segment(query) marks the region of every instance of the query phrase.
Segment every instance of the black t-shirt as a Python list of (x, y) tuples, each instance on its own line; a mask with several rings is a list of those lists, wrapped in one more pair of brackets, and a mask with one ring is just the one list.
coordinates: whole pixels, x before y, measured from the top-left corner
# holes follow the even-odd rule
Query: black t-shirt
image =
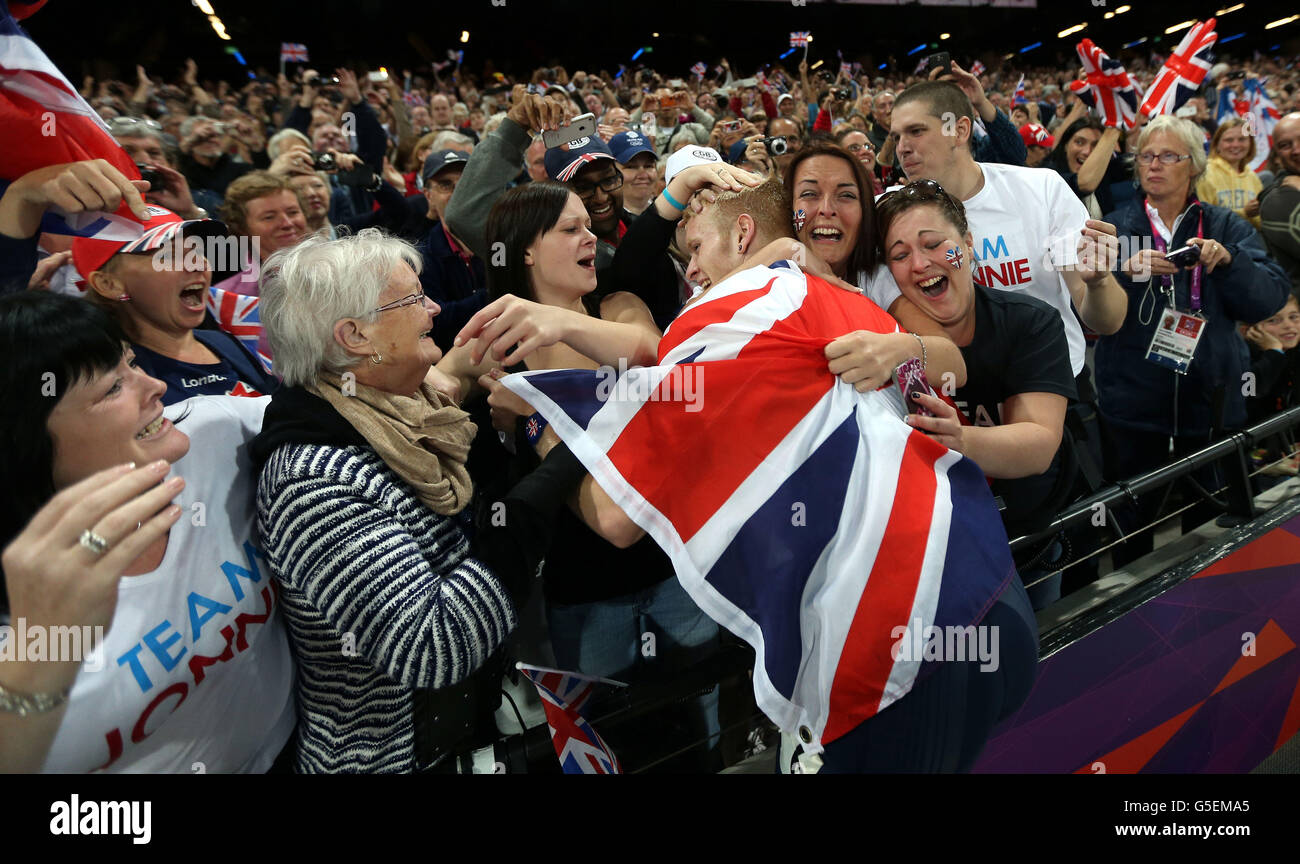
[[(1045, 392), (1076, 399), (1076, 388), (1067, 341), (1059, 313), (1045, 303), (1021, 292), (1007, 292), (975, 285), (975, 334), (970, 344), (960, 349), (967, 367), (967, 384), (956, 391), (955, 402), (974, 426), (1002, 425), (1002, 402), (1020, 393)], [(1061, 454), (1059, 450), (1050, 468), (1041, 475), (1010, 480), (994, 480), (992, 491), (1007, 504), (1002, 516), (1010, 536), (1042, 529), (1054, 515), (1052, 501), (1061, 469)]]

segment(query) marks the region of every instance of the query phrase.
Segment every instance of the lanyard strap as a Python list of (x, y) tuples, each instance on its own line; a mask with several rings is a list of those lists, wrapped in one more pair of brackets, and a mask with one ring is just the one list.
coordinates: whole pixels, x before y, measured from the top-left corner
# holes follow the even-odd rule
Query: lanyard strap
[[(1191, 312), (1199, 312), (1201, 308), (1201, 292), (1203, 272), (1203, 265), (1198, 264), (1192, 272), (1190, 283)], [(1149, 212), (1146, 212), (1147, 217), (1152, 230), (1153, 244), (1156, 250), (1162, 253), (1167, 253), (1168, 245), (1154, 223)], [(1172, 293), (1173, 277), (1165, 274), (1161, 279), (1161, 288), (1167, 293)], [(1197, 239), (1203, 239), (1204, 209), (1200, 208), (1198, 215)], [(1173, 231), (1171, 227), (1170, 231), (1172, 239)]]

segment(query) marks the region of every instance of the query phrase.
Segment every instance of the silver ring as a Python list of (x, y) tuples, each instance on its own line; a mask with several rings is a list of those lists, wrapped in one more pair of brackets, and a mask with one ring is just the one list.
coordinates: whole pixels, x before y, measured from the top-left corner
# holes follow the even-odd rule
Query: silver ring
[(109, 544), (107, 540), (89, 529), (85, 529), (81, 534), (78, 541), (80, 545), (93, 553), (97, 555), (103, 554), (109, 548)]

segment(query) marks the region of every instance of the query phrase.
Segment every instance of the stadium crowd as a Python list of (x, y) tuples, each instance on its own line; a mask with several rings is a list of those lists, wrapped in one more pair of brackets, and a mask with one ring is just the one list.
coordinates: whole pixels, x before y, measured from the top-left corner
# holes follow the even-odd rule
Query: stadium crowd
[[(234, 84), (189, 64), (173, 76), (138, 67), (134, 81), (84, 79), (81, 92), (147, 183), (101, 159), (49, 165), (12, 179), (0, 201), (0, 397), (4, 402), (3, 606), (12, 621), (107, 625), (111, 674), (79, 675), (79, 664), (0, 663), (0, 769), (25, 770), (255, 771), (450, 771), (459, 754), (497, 738), (501, 685), (518, 657), (621, 682), (664, 680), (709, 658), (730, 638), (679, 585), (669, 554), (620, 510), (538, 412), (499, 381), (508, 372), (655, 365), (662, 335), (676, 317), (736, 271), (786, 261), (893, 316), (884, 326), (847, 331), (825, 345), (826, 370), (863, 393), (889, 384), (900, 365), (920, 366), (936, 392), (909, 394), (907, 423), (973, 460), (990, 480), (1008, 537), (1041, 533), (1056, 512), (1105, 484), (1148, 471), (1295, 404), (1300, 378), (1300, 67), (1292, 57), (1222, 58), (1178, 110), (1125, 127), (1079, 98), (1072, 70), (959, 65), (875, 74), (850, 64), (676, 69), (543, 67), (520, 77), (447, 63), (403, 71), (304, 68)], [(998, 683), (957, 664), (825, 748), (823, 771), (968, 770), (993, 725), (1026, 698), (1038, 645), (1033, 613), (1060, 599), (1064, 570), (1114, 534), (1078, 531), (1042, 540), (1015, 557), (1021, 578), (990, 611), (1008, 639)], [(725, 765), (721, 731), (743, 717), (713, 689), (609, 736), (625, 768), (715, 772)], [(143, 239), (127, 242), (46, 232), (45, 214), (114, 211), (124, 202), (146, 226)], [(1255, 79), (1281, 116), (1267, 133), (1234, 108)], [(157, 268), (156, 253), (183, 237), (229, 253)], [(1114, 514), (1125, 533), (1151, 524), (1159, 501), (1143, 498)], [(1297, 472), (1289, 441), (1260, 450), (1273, 475)], [(1149, 530), (1112, 550), (1116, 568), (1151, 550)], [(1159, 70), (1160, 58), (1125, 57), (1140, 91)], [(1066, 592), (1098, 577), (1096, 560), (1069, 568)], [(929, 712), (950, 712), (952, 730), (917, 737)], [(1207, 500), (1183, 513), (1185, 531), (1215, 517)], [(1194, 477), (1204, 491), (1224, 485), (1213, 466)]]

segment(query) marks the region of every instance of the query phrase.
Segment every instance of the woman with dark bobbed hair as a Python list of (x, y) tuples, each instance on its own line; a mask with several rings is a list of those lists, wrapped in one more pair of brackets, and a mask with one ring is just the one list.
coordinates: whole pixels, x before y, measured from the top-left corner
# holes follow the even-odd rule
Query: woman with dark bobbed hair
[[(191, 773), (197, 762), (208, 772), (266, 772), (290, 739), (294, 726), (293, 667), (276, 600), (253, 540), (253, 479), (244, 450), (259, 428), (267, 399), (199, 396), (163, 409), (164, 384), (140, 371), (124, 333), (105, 312), (82, 299), (29, 291), (0, 299), (0, 354), (7, 372), (0, 379), (1, 484), (0, 525), (5, 589), (0, 602), (14, 628), (0, 633), (0, 771)], [(61, 644), (75, 656), (24, 656), (21, 634), (47, 631), (47, 652), (56, 652), (59, 633), (83, 636)]]
[[(558, 183), (540, 182), (513, 189), (497, 202), (488, 219), (486, 234), (489, 246), (500, 242), (507, 251), (507, 266), (490, 268), (488, 275), (489, 304), (462, 331), (478, 337), (473, 360), (484, 354), (503, 361), (510, 372), (655, 363), (660, 334), (644, 302), (625, 291), (596, 298), (595, 239), (585, 207), (577, 195)], [(631, 681), (684, 668), (717, 648), (718, 626), (696, 606), (676, 580), (669, 557), (647, 535), (631, 542), (601, 535), (599, 522), (589, 526), (579, 514), (562, 510), (542, 572), (551, 641), (558, 666), (591, 675)], [(717, 696), (715, 692), (695, 700), (681, 713), (682, 737), (664, 731), (662, 717), (654, 727), (630, 725), (613, 733), (611, 744), (625, 764), (639, 767), (690, 744), (705, 744), (671, 766), (679, 770), (719, 770)], [(557, 440), (530, 406), (498, 384), (487, 382), (492, 390), (493, 424), (514, 442), (516, 472), (530, 471), (541, 454)], [(642, 655), (643, 632), (653, 632), (657, 648), (653, 660)]]

